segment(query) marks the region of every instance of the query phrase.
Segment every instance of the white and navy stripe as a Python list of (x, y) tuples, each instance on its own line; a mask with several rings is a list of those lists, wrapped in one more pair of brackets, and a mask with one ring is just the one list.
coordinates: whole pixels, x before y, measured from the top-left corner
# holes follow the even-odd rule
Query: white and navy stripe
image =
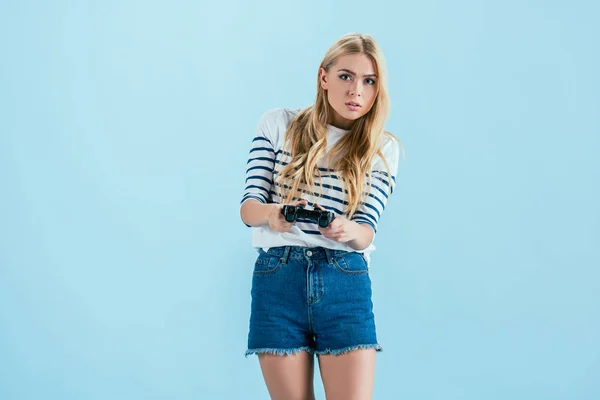
[[(248, 199), (252, 198), (264, 203), (282, 203), (281, 190), (274, 182), (274, 178), (291, 159), (289, 152), (275, 149), (269, 139), (259, 135), (253, 140), (247, 165), (246, 176), (246, 185), (242, 199), (242, 203)], [(369, 225), (376, 232), (379, 219), (385, 208), (388, 200), (388, 195), (392, 193), (395, 185), (395, 176), (390, 177), (386, 171), (374, 170), (371, 174), (371, 187), (365, 184), (365, 188), (369, 190), (364, 201), (360, 205), (352, 220), (358, 223)], [(347, 207), (347, 193), (341, 186), (341, 182), (335, 170), (319, 167), (321, 178), (320, 182), (315, 182), (316, 193), (306, 191), (306, 185), (301, 185), (300, 189), (306, 196), (301, 197), (308, 200), (310, 207), (317, 201), (324, 208), (338, 215), (342, 215)], [(320, 235), (317, 224), (306, 220), (298, 220), (296, 224), (304, 233), (312, 235)], [(322, 193), (318, 199), (318, 192)]]
[(259, 201), (263, 203), (267, 203), (271, 202), (271, 188), (273, 184), (273, 173), (275, 162), (275, 151), (273, 145), (270, 140), (264, 137), (256, 136), (252, 142), (247, 163), (246, 177), (244, 193), (241, 203), (251, 198)]

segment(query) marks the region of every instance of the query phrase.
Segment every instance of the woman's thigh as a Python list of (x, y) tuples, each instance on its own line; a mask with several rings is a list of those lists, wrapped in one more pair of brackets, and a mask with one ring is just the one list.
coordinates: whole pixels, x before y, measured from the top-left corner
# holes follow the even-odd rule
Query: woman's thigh
[(314, 400), (314, 388), (313, 384), (314, 370), (314, 356), (306, 351), (302, 351), (289, 355), (259, 354), (259, 360), (264, 379), (268, 389), (271, 399), (276, 400)]
[(372, 399), (376, 356), (376, 349), (358, 349), (340, 355), (324, 354), (318, 356), (319, 362), (319, 367), (326, 395), (328, 400), (368, 400)]

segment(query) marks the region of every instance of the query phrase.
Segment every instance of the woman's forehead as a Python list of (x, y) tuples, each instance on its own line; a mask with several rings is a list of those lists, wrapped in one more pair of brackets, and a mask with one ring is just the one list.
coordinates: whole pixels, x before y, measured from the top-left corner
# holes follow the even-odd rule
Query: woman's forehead
[(376, 75), (376, 67), (371, 58), (364, 54), (352, 54), (339, 57), (331, 67), (335, 73), (342, 69), (350, 72), (356, 75), (362, 76), (367, 75)]

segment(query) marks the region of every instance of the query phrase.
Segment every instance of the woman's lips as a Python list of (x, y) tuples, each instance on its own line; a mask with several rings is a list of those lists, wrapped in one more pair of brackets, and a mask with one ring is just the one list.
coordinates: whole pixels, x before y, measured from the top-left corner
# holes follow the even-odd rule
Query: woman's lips
[(355, 111), (359, 110), (361, 106), (356, 103), (350, 102), (345, 104), (349, 110), (354, 111)]

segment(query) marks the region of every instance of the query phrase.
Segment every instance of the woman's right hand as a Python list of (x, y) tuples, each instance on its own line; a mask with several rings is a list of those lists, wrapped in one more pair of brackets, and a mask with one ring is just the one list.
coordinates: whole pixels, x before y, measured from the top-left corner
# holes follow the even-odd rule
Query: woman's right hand
[[(288, 232), (294, 224), (293, 222), (287, 222), (282, 212), (284, 204), (272, 204), (273, 207), (269, 213), (268, 219), (269, 227), (273, 230), (279, 232)], [(300, 200), (293, 205), (295, 206), (302, 205), (306, 206), (309, 202), (306, 200)]]

